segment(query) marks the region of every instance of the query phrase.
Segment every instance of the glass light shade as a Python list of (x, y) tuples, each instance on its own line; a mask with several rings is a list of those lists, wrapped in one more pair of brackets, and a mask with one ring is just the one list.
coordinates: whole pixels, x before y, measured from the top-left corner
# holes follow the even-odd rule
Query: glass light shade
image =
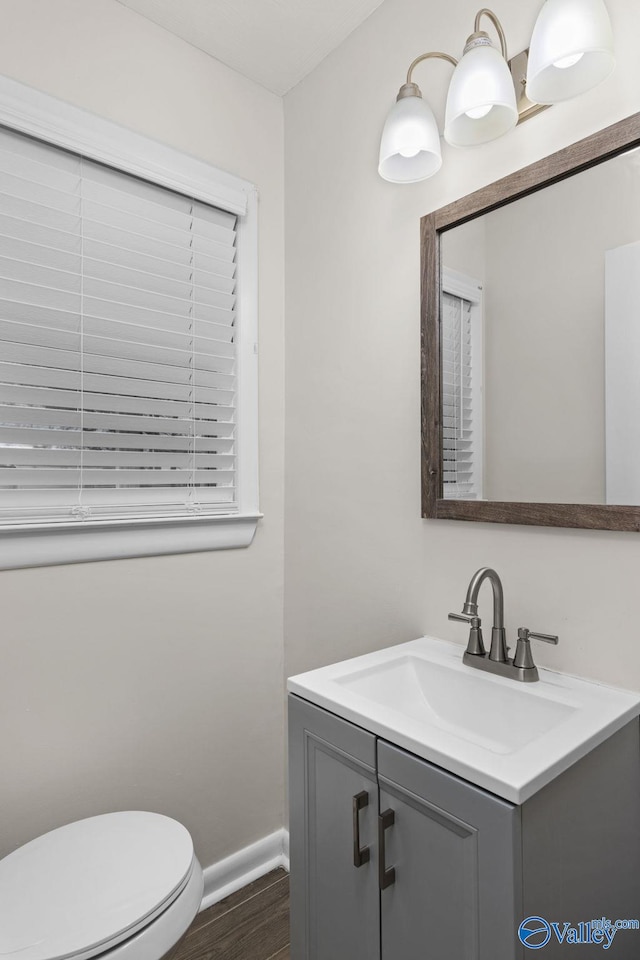
[(613, 37), (610, 20), (603, 0), (546, 0), (537, 19), (530, 44), (526, 93), (533, 102), (549, 104), (572, 98), (590, 89), (608, 77), (614, 69)]
[(434, 116), (428, 104), (420, 96), (408, 96), (402, 98), (395, 103), (388, 115), (383, 131), (381, 141), (378, 172), (383, 179), (398, 183), (418, 182), (435, 174), (440, 169), (442, 162), (439, 132)]
[(452, 76), (447, 99), (444, 134), (445, 140), (453, 146), (464, 147), (479, 144), (498, 138), (516, 126), (518, 119), (515, 89), (508, 65), (498, 50), (490, 43), (471, 47), (462, 57)]

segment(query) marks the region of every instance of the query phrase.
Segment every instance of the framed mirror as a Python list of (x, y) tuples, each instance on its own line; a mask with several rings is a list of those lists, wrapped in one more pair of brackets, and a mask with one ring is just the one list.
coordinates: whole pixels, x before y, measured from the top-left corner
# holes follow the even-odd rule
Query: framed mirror
[(422, 517), (618, 530), (640, 530), (640, 113), (426, 216), (421, 221), (422, 299)]

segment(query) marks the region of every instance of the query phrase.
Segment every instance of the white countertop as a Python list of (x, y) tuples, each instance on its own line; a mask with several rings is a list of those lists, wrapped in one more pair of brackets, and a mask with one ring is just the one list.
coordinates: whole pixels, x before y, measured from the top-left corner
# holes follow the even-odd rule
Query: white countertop
[(539, 682), (524, 683), (490, 674), (462, 664), (463, 646), (428, 636), (289, 678), (287, 690), (515, 804), (523, 802), (640, 713), (639, 694), (539, 668)]

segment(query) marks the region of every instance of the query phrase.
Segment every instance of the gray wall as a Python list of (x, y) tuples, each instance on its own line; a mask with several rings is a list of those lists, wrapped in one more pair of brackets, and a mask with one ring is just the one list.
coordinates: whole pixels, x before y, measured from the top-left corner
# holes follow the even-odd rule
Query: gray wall
[(17, 571), (0, 575), (0, 769), (2, 773), (0, 855), (46, 829), (86, 815), (124, 808), (152, 809), (179, 818), (191, 829), (201, 861), (205, 866), (278, 829), (282, 825), (283, 382), (283, 101), (111, 0), (0, 0), (0, 68), (5, 74), (155, 138), (256, 183), (260, 191), (260, 451), (262, 521), (253, 544), (244, 550)]

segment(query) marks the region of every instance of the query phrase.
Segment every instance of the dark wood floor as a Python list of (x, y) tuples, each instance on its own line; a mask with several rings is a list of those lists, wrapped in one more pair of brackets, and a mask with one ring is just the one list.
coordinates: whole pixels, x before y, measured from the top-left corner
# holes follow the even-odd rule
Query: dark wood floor
[(277, 869), (202, 912), (198, 916), (171, 960), (289, 960), (289, 876), (283, 869)]

